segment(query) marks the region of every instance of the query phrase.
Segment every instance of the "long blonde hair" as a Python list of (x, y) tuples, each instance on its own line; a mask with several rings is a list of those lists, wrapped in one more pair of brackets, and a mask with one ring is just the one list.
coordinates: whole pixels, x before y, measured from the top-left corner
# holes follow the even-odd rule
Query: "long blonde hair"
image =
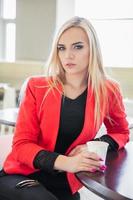
[[(99, 42), (95, 30), (91, 24), (87, 19), (78, 17), (73, 17), (73, 18), (69, 20), (62, 26), (57, 34), (53, 43), (52, 49), (47, 65), (47, 74), (48, 76), (52, 76), (52, 81), (50, 84), (54, 87), (56, 87), (59, 82), (63, 88), (65, 77), (65, 73), (62, 67), (59, 59), (58, 54), (57, 48), (58, 42), (62, 34), (68, 29), (72, 27), (78, 27), (83, 29), (86, 33), (88, 37), (89, 41), (90, 55), (87, 56), (89, 56), (88, 77), (88, 86), (91, 86), (93, 93), (95, 101), (94, 119), (95, 121), (96, 126), (98, 126), (100, 122), (101, 113), (104, 109), (106, 104), (107, 104), (107, 90), (105, 82), (106, 82), (106, 75), (103, 66), (101, 52)], [(101, 110), (101, 106), (102, 104), (102, 108)]]

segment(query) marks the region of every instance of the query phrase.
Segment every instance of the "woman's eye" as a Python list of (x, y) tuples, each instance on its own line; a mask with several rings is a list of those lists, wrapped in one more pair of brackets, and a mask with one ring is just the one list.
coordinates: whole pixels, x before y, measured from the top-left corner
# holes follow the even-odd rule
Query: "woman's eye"
[(57, 51), (61, 51), (65, 50), (65, 47), (61, 46), (56, 48), (59, 50)]
[(83, 47), (83, 45), (75, 45), (74, 48), (77, 49), (82, 49)]

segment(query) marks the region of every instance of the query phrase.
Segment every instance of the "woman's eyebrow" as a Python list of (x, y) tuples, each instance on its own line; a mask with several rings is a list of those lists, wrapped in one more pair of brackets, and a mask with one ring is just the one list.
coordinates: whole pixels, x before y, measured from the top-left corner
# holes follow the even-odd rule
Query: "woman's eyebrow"
[(71, 45), (83, 44), (83, 42), (79, 41), (80, 42), (76, 42)]
[(63, 44), (57, 44), (57, 46), (66, 46)]
[[(78, 42), (72, 43), (72, 45), (82, 44), (84, 43), (80, 41)], [(59, 44), (56, 46), (66, 46), (63, 44)]]

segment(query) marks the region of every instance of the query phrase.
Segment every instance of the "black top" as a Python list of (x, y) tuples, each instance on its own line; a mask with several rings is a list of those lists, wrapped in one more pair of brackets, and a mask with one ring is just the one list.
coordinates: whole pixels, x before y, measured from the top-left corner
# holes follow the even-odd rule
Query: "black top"
[(85, 105), (86, 103), (87, 90), (85, 90), (82, 94), (75, 99), (73, 100), (67, 97), (62, 96), (62, 104), (61, 109), (60, 122), (59, 131), (55, 148), (55, 151), (62, 154), (65, 154), (66, 151), (70, 145), (78, 136), (82, 130), (84, 122)]

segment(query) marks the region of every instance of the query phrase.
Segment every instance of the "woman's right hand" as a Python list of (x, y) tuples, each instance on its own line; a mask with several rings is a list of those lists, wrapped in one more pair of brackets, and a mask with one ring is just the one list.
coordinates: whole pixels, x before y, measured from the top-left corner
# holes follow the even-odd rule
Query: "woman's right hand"
[(56, 170), (60, 170), (72, 173), (75, 173), (81, 171), (86, 171), (95, 172), (97, 170), (103, 170), (104, 168), (104, 167), (101, 163), (101, 158), (96, 154), (91, 152), (85, 151), (81, 151), (81, 152), (75, 155), (68, 156), (60, 155), (59, 155), (55, 161), (54, 166), (54, 167)]

